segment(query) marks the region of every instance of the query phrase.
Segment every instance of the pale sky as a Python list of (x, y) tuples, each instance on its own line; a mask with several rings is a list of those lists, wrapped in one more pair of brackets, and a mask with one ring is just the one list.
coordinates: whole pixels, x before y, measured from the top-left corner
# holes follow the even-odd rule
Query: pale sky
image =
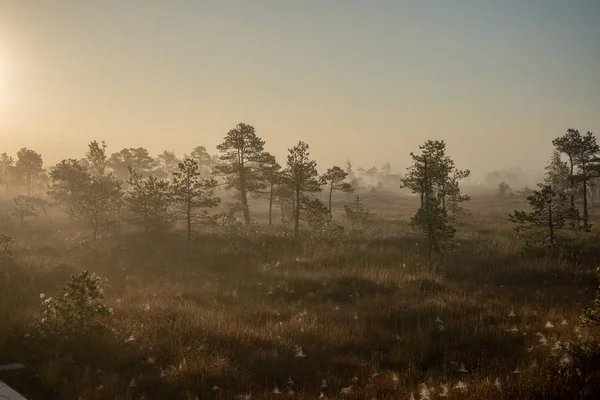
[(397, 1), (377, 0), (245, 0), (241, 1), (163, 0), (0, 0), (0, 149), (14, 153), (24, 145), (41, 152), (49, 162), (81, 157), (89, 140), (106, 140), (112, 153), (124, 147), (144, 146), (153, 154), (172, 148), (180, 155), (204, 144), (212, 153), (225, 134), (240, 121), (254, 125), (270, 150), (283, 162), (286, 150), (300, 140), (308, 142), (321, 170), (350, 158), (356, 165), (371, 166), (390, 161), (396, 171), (408, 166), (410, 152), (427, 139), (444, 139), (459, 167), (472, 169), (476, 177), (496, 168), (540, 169), (548, 158), (552, 139), (570, 128), (600, 133), (600, 1), (550, 0)]

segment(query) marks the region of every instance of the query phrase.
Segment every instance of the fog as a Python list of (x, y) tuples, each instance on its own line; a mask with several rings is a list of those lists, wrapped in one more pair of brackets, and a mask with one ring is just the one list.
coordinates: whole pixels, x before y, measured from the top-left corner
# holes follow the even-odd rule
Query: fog
[(594, 66), (600, 61), (600, 48), (593, 42), (599, 35), (595, 17), (600, 11), (597, 4), (587, 3), (575, 7), (555, 1), (551, 5), (514, 2), (508, 4), (388, 3), (375, 6), (361, 1), (293, 4), (267, 1), (222, 3), (145, 1), (143, 5), (118, 2), (4, 2), (0, 16), (0, 133), (2, 148), (13, 154), (23, 145), (41, 152), (48, 167), (67, 157), (82, 156), (90, 140), (106, 140), (110, 154), (124, 148), (144, 146), (153, 156), (165, 150), (175, 150), (180, 156), (201, 144), (213, 152), (226, 133), (241, 121), (253, 125), (269, 150), (280, 160), (299, 139), (308, 142), (320, 169), (349, 160), (366, 168), (388, 162), (400, 173), (410, 164), (409, 154), (427, 139), (444, 140), (458, 167), (471, 169), (473, 181), (482, 183), (490, 171), (520, 169), (534, 182), (550, 154), (550, 141), (572, 127), (590, 131), (599, 126), (600, 83)]
[(600, 1), (216, 0), (0, 0), (0, 398), (89, 400), (310, 399), (600, 399), (600, 144), (597, 137), (600, 127)]

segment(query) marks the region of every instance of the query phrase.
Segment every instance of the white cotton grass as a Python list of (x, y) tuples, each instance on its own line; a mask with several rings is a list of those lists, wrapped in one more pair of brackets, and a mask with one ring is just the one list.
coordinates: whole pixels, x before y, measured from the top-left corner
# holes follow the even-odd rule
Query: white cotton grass
[(467, 390), (468, 386), (463, 382), (459, 380), (455, 386), (454, 385), (454, 389), (457, 389), (463, 391), (463, 392)]
[(298, 359), (302, 359), (306, 358), (306, 354), (303, 349), (303, 348), (299, 346), (295, 346), (295, 350), (294, 348), (295, 354), (295, 358)]
[(340, 390), (340, 394), (343, 395), (347, 395), (351, 394), (353, 387), (352, 385), (348, 387), (342, 387)]
[(442, 397), (448, 397), (449, 393), (448, 385), (444, 384), (441, 384), (440, 387), (440, 392), (439, 396)]
[(421, 385), (420, 383), (419, 395), (419, 399), (422, 400), (431, 400), (431, 392), (427, 385), (428, 384), (423, 383)]

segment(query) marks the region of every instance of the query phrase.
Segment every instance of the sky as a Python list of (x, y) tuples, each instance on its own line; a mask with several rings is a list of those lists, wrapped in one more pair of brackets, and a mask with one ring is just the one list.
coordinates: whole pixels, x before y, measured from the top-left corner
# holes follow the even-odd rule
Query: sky
[(356, 166), (379, 166), (388, 160), (397, 172), (409, 166), (411, 152), (427, 139), (446, 140), (448, 152), (460, 168), (470, 168), (476, 178), (496, 169), (520, 167), (528, 171), (541, 170), (551, 152), (551, 140), (571, 128), (600, 133), (600, 1), (590, 0), (472, 0), (440, 1), (342, 0), (169, 0), (88, 0), (0, 0), (0, 149), (13, 153), (24, 146), (40, 151), (48, 163), (82, 157), (90, 140), (105, 140), (111, 153), (126, 147), (144, 146), (154, 155), (166, 149), (182, 154), (201, 144), (214, 152), (226, 133), (241, 121), (253, 125), (269, 151), (284, 161), (286, 150), (302, 140), (308, 143), (321, 171), (350, 158)]

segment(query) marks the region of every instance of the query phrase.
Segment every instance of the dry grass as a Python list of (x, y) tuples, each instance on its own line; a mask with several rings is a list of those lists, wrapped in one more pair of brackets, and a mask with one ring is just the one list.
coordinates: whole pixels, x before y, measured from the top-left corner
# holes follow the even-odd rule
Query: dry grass
[[(16, 265), (4, 269), (0, 286), (0, 363), (24, 362), (33, 374), (10, 378), (9, 382), (32, 398), (99, 399), (227, 399), (251, 393), (253, 399), (286, 397), (291, 389), (295, 398), (317, 398), (321, 393), (330, 398), (375, 398), (379, 399), (440, 398), (447, 386), (448, 398), (477, 399), (575, 398), (576, 378), (558, 369), (564, 353), (555, 344), (574, 338), (580, 310), (593, 299), (596, 282), (589, 267), (523, 256), (504, 217), (516, 204), (486, 200), (473, 200), (473, 215), (461, 226), (456, 248), (443, 259), (428, 260), (420, 250), (421, 242), (410, 234), (406, 221), (413, 200), (401, 200), (400, 212), (393, 212), (393, 198), (373, 196), (364, 203), (385, 218), (367, 231), (336, 243), (315, 242), (266, 231), (233, 235), (205, 234), (188, 246), (176, 234), (158, 239), (131, 234), (117, 242), (109, 239), (93, 244), (73, 239), (71, 233), (37, 229), (39, 236), (20, 239), (15, 247)], [(116, 311), (109, 323), (114, 334), (89, 338), (66, 347), (44, 343), (36, 327), (40, 317), (39, 294), (55, 295), (73, 272), (86, 268), (107, 279), (104, 286), (107, 303)], [(282, 394), (272, 394), (276, 387)]]

